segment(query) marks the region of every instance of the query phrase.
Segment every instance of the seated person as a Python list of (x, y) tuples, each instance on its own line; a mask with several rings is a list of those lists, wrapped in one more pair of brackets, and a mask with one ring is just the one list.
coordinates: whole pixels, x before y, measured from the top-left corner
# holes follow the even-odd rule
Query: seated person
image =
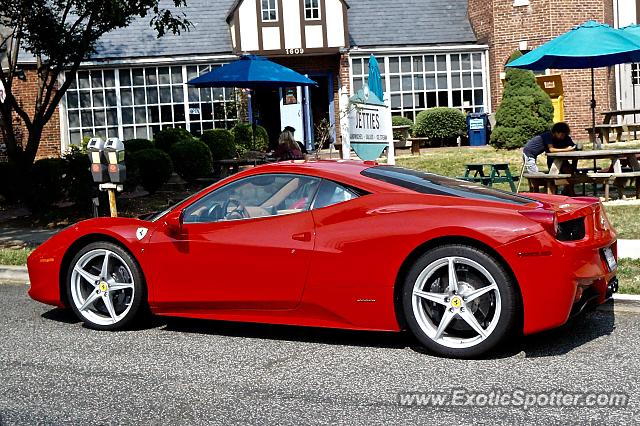
[[(526, 171), (529, 173), (538, 173), (539, 171), (536, 162), (537, 157), (544, 152), (562, 152), (575, 150), (576, 146), (570, 136), (570, 129), (567, 123), (559, 122), (554, 124), (551, 130), (542, 133), (529, 140), (523, 149), (523, 155)], [(571, 173), (569, 164), (565, 161), (561, 169), (560, 173)], [(547, 157), (548, 168), (552, 166), (553, 160)]]
[(304, 156), (295, 140), (290, 132), (285, 130), (281, 134), (279, 138), (279, 143), (278, 147), (275, 151), (274, 155), (279, 161), (288, 160), (297, 160), (304, 159)]
[[(296, 142), (298, 145), (303, 155), (307, 154), (308, 153), (306, 148), (304, 144), (300, 141), (296, 140)], [(285, 131), (289, 131), (291, 134), (294, 140), (295, 140), (295, 128), (291, 126), (284, 126), (286, 127), (282, 130)]]

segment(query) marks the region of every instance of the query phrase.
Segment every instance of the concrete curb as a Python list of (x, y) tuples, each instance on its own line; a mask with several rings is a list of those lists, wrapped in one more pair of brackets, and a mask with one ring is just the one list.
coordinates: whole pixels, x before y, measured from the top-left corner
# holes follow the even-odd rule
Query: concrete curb
[(4, 265), (0, 265), (0, 281), (14, 282), (27, 283), (29, 282), (29, 278), (26, 266), (18, 266)]
[(621, 312), (640, 313), (640, 295), (618, 294), (614, 294), (612, 298), (596, 308), (601, 311), (612, 312)]

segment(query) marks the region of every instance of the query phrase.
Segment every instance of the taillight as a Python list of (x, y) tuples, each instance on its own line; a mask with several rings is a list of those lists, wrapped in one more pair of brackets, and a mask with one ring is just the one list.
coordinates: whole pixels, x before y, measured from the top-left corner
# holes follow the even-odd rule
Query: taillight
[(558, 232), (558, 221), (556, 213), (552, 211), (546, 210), (539, 209), (535, 210), (519, 211), (522, 215), (536, 222), (541, 224), (545, 230), (555, 237)]

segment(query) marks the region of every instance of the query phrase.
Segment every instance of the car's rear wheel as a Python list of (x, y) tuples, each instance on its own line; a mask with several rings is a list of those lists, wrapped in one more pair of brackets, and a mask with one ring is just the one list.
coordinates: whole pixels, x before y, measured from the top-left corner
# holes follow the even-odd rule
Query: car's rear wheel
[(138, 314), (146, 299), (144, 285), (140, 267), (130, 254), (117, 245), (107, 242), (96, 242), (87, 245), (78, 252), (71, 262), (67, 275), (67, 292), (71, 306), (76, 315), (90, 328), (105, 330), (113, 330), (122, 328), (130, 324)]
[(494, 348), (512, 332), (517, 321), (520, 306), (518, 293), (512, 278), (494, 258), (485, 252), (473, 247), (461, 245), (448, 245), (435, 248), (418, 258), (406, 277), (403, 290), (403, 309), (409, 328), (420, 342), (431, 351), (444, 356), (465, 358), (478, 356)]

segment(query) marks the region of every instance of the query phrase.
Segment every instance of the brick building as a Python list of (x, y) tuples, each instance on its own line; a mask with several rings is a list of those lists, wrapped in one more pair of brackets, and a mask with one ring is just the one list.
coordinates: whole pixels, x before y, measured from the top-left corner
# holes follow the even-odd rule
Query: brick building
[[(488, 72), (490, 77), (492, 104), (497, 106), (502, 94), (501, 74), (510, 55), (516, 50), (531, 50), (555, 37), (588, 20), (603, 22), (615, 27), (621, 27), (638, 22), (637, 15), (640, 9), (636, 7), (637, 0), (562, 0), (558, 1), (544, 0), (469, 0), (469, 18), (479, 43), (486, 43), (489, 47), (489, 67)], [(591, 81), (590, 70), (547, 70), (548, 73), (561, 73), (565, 94), (564, 97), (565, 119), (574, 129), (574, 134), (580, 138), (586, 138), (585, 128), (591, 125), (590, 101), (591, 97)], [(598, 111), (619, 108), (640, 107), (640, 90), (638, 94), (638, 105), (632, 105), (631, 98), (635, 100), (636, 96), (630, 92), (636, 89), (632, 85), (631, 64), (614, 67), (595, 69), (595, 95)]]
[[(477, 39), (468, 20), (466, 0), (404, 0), (398, 8), (385, 0), (190, 0), (185, 12), (195, 28), (179, 36), (168, 35), (158, 39), (146, 20), (139, 20), (128, 27), (105, 35), (95, 55), (74, 75), (65, 75), (74, 81), (46, 132), (39, 156), (57, 155), (88, 136), (131, 138), (150, 138), (164, 127), (184, 127), (196, 135), (209, 128), (230, 127), (237, 121), (237, 91), (233, 89), (197, 89), (186, 86), (187, 81), (244, 53), (264, 55), (318, 81), (318, 87), (257, 91), (254, 96), (258, 121), (266, 127), (273, 142), (284, 125), (291, 125), (297, 129), (296, 138), (312, 144), (316, 124), (324, 117), (335, 125), (335, 139), (340, 141), (339, 93), (352, 94), (367, 82), (369, 54), (375, 54), (394, 115), (404, 115), (413, 119), (420, 110), (436, 106), (446, 106), (491, 112), (490, 88), (487, 71), (488, 47)], [(27, 71), (27, 81), (20, 84), (20, 95), (27, 99), (31, 77)], [(28, 57), (23, 57), (23, 67), (29, 71)]]

